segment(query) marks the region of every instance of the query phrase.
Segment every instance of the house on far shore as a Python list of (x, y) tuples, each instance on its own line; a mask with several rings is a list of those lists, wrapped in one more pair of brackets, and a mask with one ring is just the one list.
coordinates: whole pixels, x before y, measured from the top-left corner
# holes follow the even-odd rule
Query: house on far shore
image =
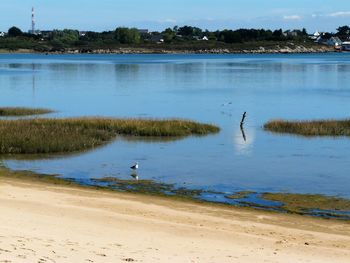
[(87, 31), (79, 31), (79, 36), (81, 37), (86, 35), (87, 33)]
[(164, 42), (164, 38), (162, 34), (152, 34), (150, 38), (150, 40), (151, 42), (162, 43)]
[(46, 39), (50, 38), (53, 32), (52, 30), (47, 30), (45, 31), (41, 31), (41, 34), (42, 38)]
[(6, 33), (1, 31), (0, 32), (0, 37), (5, 37)]
[(138, 31), (141, 35), (145, 35), (149, 34), (149, 30), (147, 29), (138, 29)]
[(209, 40), (207, 36), (202, 37), (198, 36), (193, 36), (193, 39), (199, 41), (208, 41)]
[(314, 34), (308, 36), (311, 38), (309, 39), (316, 40), (321, 36), (321, 32), (320, 34), (317, 30)]
[(350, 42), (348, 41), (344, 42), (343, 42), (341, 46), (341, 51), (350, 51)]
[(340, 49), (341, 46), (343, 42), (341, 41), (339, 37), (331, 37), (331, 38), (327, 40), (327, 45), (332, 46), (334, 46), (334, 48), (339, 49)]

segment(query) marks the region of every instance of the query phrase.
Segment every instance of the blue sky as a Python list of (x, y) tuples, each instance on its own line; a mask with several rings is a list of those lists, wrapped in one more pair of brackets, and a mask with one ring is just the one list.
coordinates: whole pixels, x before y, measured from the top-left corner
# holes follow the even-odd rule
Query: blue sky
[(101, 31), (114, 29), (119, 26), (132, 26), (154, 30), (159, 30), (176, 25), (183, 25), (188, 24), (212, 30), (227, 28), (233, 29), (242, 28), (266, 28), (275, 29), (279, 28), (288, 29), (307, 27), (308, 31), (321, 30), (334, 31), (339, 25), (350, 25), (350, 0), (321, 0), (317, 1), (313, 0), (0, 0), (1, 13), (0, 18), (0, 30), (6, 31), (10, 26), (15, 25), (26, 31), (30, 28), (30, 19), (31, 7), (34, 6), (36, 11), (37, 28), (43, 30), (69, 28)]

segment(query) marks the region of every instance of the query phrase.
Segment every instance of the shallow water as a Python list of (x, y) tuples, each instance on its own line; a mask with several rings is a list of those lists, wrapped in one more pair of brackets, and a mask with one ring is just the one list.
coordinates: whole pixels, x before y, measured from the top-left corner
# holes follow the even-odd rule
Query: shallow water
[[(289, 55), (26, 55), (0, 55), (0, 106), (18, 106), (43, 107), (58, 110), (51, 117), (94, 116), (163, 118), (173, 117), (186, 118), (215, 124), (223, 128), (219, 134), (205, 137), (192, 137), (174, 141), (155, 142), (119, 138), (107, 146), (83, 153), (40, 160), (4, 160), (9, 168), (29, 170), (72, 178), (84, 183), (91, 183), (90, 179), (114, 176), (123, 179), (132, 179), (129, 167), (136, 160), (140, 162), (139, 178), (174, 184), (180, 187), (197, 188), (229, 194), (238, 191), (312, 193), (342, 196), (350, 199), (350, 138), (309, 138), (287, 135), (277, 135), (265, 131), (261, 128), (266, 121), (277, 118), (290, 119), (349, 118), (350, 102), (350, 54), (331, 54)], [(245, 125), (245, 141), (239, 126), (243, 111), (248, 113)], [(225, 201), (224, 196), (208, 195), (202, 198), (216, 201)]]

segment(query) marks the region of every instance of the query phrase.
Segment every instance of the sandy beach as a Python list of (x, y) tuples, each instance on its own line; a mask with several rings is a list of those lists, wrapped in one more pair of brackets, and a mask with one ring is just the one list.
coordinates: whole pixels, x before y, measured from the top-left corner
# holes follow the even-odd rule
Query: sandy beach
[(109, 192), (77, 187), (62, 186), (30, 181), (22, 181), (18, 179), (0, 178), (0, 262), (183, 262), (318, 262), (350, 262), (350, 223), (342, 221), (328, 220), (245, 209), (233, 208), (219, 205), (192, 203), (157, 197)]

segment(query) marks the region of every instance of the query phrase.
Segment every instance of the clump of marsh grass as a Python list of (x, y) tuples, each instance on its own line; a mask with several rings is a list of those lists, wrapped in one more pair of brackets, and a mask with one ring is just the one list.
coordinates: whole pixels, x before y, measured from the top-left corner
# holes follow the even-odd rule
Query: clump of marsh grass
[(38, 108), (34, 108), (16, 107), (0, 107), (0, 116), (4, 116), (5, 117), (10, 116), (8, 117), (15, 116), (23, 116), (38, 115), (52, 113), (53, 111), (48, 109)]
[(181, 137), (193, 135), (205, 135), (218, 132), (219, 128), (213, 125), (197, 123), (192, 121), (175, 119), (164, 120), (142, 119), (118, 119), (96, 118), (73, 118), (71, 119), (42, 119), (8, 120), (0, 120), (0, 154), (35, 154), (58, 153), (67, 153), (90, 149), (94, 147), (102, 145), (110, 141), (119, 135), (157, 137)]
[(269, 122), (264, 125), (264, 129), (272, 132), (281, 133), (295, 134), (305, 136), (350, 136), (350, 119), (348, 120), (329, 120), (307, 121), (294, 121), (274, 120)]

